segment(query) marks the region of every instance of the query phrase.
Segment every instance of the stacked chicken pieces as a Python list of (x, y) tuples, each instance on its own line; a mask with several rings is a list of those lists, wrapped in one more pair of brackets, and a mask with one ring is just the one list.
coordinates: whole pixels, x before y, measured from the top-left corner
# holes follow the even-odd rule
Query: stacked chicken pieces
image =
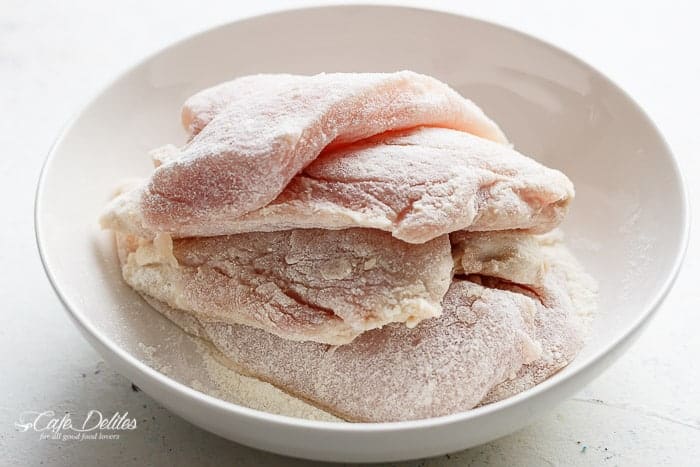
[(553, 236), (540, 236), (560, 223), (574, 194), (571, 182), (562, 174), (512, 150), (500, 129), (473, 103), (433, 78), (406, 71), (394, 73), (343, 73), (306, 76), (276, 74), (247, 76), (202, 91), (186, 101), (181, 118), (190, 138), (183, 147), (166, 146), (151, 153), (156, 167), (149, 180), (131, 185), (110, 203), (100, 222), (115, 232), (124, 280), (157, 309), (188, 331), (213, 343), (239, 371), (265, 381), (350, 421), (392, 421), (440, 416), (495, 401), (535, 385), (566, 365), (581, 347), (581, 336), (566, 271), (553, 251)]

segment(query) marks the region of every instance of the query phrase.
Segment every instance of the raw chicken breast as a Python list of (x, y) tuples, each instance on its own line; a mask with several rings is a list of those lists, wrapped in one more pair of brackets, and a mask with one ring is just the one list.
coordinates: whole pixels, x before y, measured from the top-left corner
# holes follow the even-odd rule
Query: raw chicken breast
[(182, 108), (181, 115), (182, 125), (189, 135), (193, 136), (200, 132), (210, 121), (230, 104), (255, 94), (264, 99), (267, 94), (302, 83), (310, 76), (285, 74), (257, 74), (245, 76), (204, 89), (195, 94), (186, 100)]
[(452, 233), (450, 239), (455, 260), (455, 275), (474, 274), (502, 279), (511, 282), (532, 287), (538, 287), (542, 285), (546, 271), (544, 252), (541, 240), (546, 237), (531, 235), (518, 231), (484, 232), (474, 233), (461, 231)]
[(366, 332), (347, 345), (333, 347), (311, 342), (293, 342), (247, 326), (200, 320), (196, 315), (177, 310), (148, 296), (144, 297), (150, 304), (186, 330), (213, 343), (234, 369), (244, 374), (259, 378), (346, 420), (366, 422), (382, 422), (429, 418), (467, 410), (478, 404), (493, 386), (517, 373), (521, 366), (539, 357), (539, 348), (532, 338), (535, 302), (522, 294), (490, 289), (468, 281), (456, 280), (451, 285), (443, 302), (443, 316), (420, 322), (413, 330), (396, 324)]
[[(422, 127), (378, 136), (322, 155), (292, 180), (282, 193), (268, 205), (240, 217), (227, 206), (211, 210), (207, 219), (191, 218), (181, 220), (173, 234), (177, 236), (208, 236), (257, 231), (273, 231), (301, 228), (343, 229), (353, 227), (364, 227), (390, 231), (394, 237), (410, 243), (423, 243), (446, 233), (461, 230), (484, 231), (490, 230), (525, 229), (534, 232), (543, 232), (557, 226), (567, 211), (574, 192), (571, 182), (560, 172), (546, 167), (506, 146), (455, 130)], [(145, 237), (155, 236), (143, 216), (140, 205), (141, 188), (137, 188), (110, 203), (102, 220), (104, 227)]]
[[(244, 76), (201, 90), (186, 100), (182, 109), (181, 116), (183, 127), (192, 137), (198, 133), (221, 112), (231, 105), (236, 106), (243, 99), (250, 99), (252, 95), (256, 99), (265, 99), (268, 94), (283, 92), (287, 89), (302, 87), (315, 80), (325, 82), (321, 85), (343, 87), (348, 85), (349, 80), (365, 81), (364, 86), (374, 79), (388, 79), (399, 78), (401, 74), (407, 79), (424, 80), (428, 89), (433, 88), (430, 92), (444, 93), (451, 98), (456, 94), (447, 86), (434, 78), (408, 71), (392, 73), (323, 73), (316, 76), (284, 74), (261, 74)], [(461, 103), (465, 117), (471, 114), (472, 122), (468, 124), (469, 128), (464, 130), (498, 142), (507, 142), (506, 138), (497, 125), (485, 116), (481, 110), (472, 103), (458, 95), (465, 102)], [(403, 127), (393, 125), (392, 129), (398, 129)], [(426, 91), (416, 91), (421, 94)]]
[(193, 238), (172, 241), (167, 235), (160, 235), (152, 242), (117, 234), (123, 265), (122, 271), (125, 281), (136, 290), (196, 315), (199, 319), (249, 325), (287, 339), (312, 341), (335, 345), (348, 343), (361, 333), (396, 321), (412, 327), (421, 320), (440, 315), (440, 303), (451, 281), (453, 262), (447, 235), (421, 245), (410, 245), (394, 239), (387, 233), (366, 229), (331, 231), (309, 229), (269, 233), (243, 234), (223, 237)]
[(472, 133), (501, 142), (506, 141), (502, 132), (477, 106), (434, 78), (407, 71), (393, 73), (339, 73), (310, 76), (297, 80), (285, 75), (280, 80), (279, 87), (270, 86), (269, 74), (242, 80), (244, 86), (254, 88), (256, 79), (263, 80), (260, 92), (236, 93), (245, 95), (225, 106), (182, 149), (173, 151), (159, 160), (161, 164), (153, 174), (141, 199), (144, 216), (148, 225), (159, 231), (177, 232), (182, 222), (204, 221), (225, 206), (230, 216), (239, 216), (264, 206), (278, 196), (293, 177), (329, 146), (336, 147), (387, 131), (424, 125), (445, 127)]
[[(517, 374), (491, 389), (481, 404), (491, 403), (521, 392), (537, 385), (568, 365), (575, 357), (583, 345), (583, 321), (595, 306), (595, 295), (597, 286), (563, 245), (561, 233), (556, 231), (546, 235), (532, 236), (517, 232), (472, 233), (458, 232), (451, 235), (457, 274), (480, 274), (478, 281), (488, 287), (519, 293), (531, 297), (540, 303), (535, 314), (535, 330), (533, 337), (542, 348), (542, 356), (519, 369)], [(580, 294), (590, 295), (583, 300), (577, 299)]]
[(347, 420), (377, 422), (428, 418), (467, 410), (477, 405), (496, 401), (536, 385), (570, 362), (582, 345), (582, 330), (571, 297), (586, 281), (574, 283), (569, 276), (578, 267), (555, 235), (535, 236), (514, 232), (498, 233), (457, 233), (452, 235), (454, 246), (453, 253), (460, 276), (454, 279), (443, 301), (443, 315), (420, 322), (413, 330), (394, 323), (364, 333), (347, 345), (331, 347), (311, 342), (292, 342), (248, 326), (234, 325), (174, 308), (148, 295), (143, 297), (161, 312), (186, 330), (213, 343), (236, 371), (266, 381)]

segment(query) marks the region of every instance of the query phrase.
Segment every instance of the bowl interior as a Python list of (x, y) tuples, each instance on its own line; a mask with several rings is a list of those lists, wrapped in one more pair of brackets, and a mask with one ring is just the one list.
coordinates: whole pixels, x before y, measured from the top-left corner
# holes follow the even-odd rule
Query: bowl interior
[(342, 7), (293, 11), (256, 18), (225, 26), (179, 43), (151, 57), (119, 78), (94, 99), (59, 139), (46, 165), (37, 200), (37, 230), (47, 269), (75, 317), (130, 354), (172, 378), (205, 393), (236, 402), (242, 389), (228, 387), (207, 369), (201, 348), (146, 304), (121, 281), (111, 237), (97, 227), (97, 217), (120, 180), (150, 173), (148, 150), (164, 144), (184, 142), (184, 133), (179, 124), (179, 110), (183, 100), (198, 89), (241, 75), (260, 72), (389, 71), (408, 69), (436, 76), (479, 104), (505, 131), (518, 150), (566, 173), (575, 183), (578, 196), (564, 227), (570, 246), (600, 284), (600, 311), (590, 340), (578, 359), (557, 377), (562, 379), (612, 344), (642, 318), (671, 275), (682, 248), (686, 219), (683, 189), (673, 158), (652, 124), (628, 97), (601, 75), (574, 58), (538, 40), (486, 23), (440, 13), (385, 7)]

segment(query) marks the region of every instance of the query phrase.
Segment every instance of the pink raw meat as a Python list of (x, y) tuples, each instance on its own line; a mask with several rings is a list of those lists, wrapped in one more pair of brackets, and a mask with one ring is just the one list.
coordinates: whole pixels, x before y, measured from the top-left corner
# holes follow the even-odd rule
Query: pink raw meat
[[(492, 402), (529, 388), (547, 378), (571, 361), (582, 345), (582, 331), (571, 298), (573, 289), (567, 278), (572, 269), (558, 242), (544, 236), (533, 236), (515, 232), (465, 233), (451, 234), (457, 274), (443, 300), (443, 315), (420, 322), (413, 330), (394, 323), (364, 333), (347, 345), (332, 347), (312, 342), (293, 342), (252, 327), (227, 323), (220, 319), (173, 307), (141, 291), (151, 305), (186, 330), (211, 342), (227, 357), (228, 363), (240, 372), (271, 383), (284, 390), (348, 420), (379, 422), (427, 418), (468, 410), (476, 405)], [(405, 270), (408, 274), (413, 267), (408, 264)]]
[(155, 231), (176, 232), (181, 223), (208, 219), (213, 212), (225, 207), (231, 215), (240, 216), (268, 204), (279, 194), (294, 176), (317, 157), (325, 147), (350, 143), (385, 131), (424, 125), (444, 127), (469, 132), (501, 142), (506, 141), (502, 132), (476, 105), (436, 79), (407, 71), (392, 73), (340, 73), (309, 76), (299, 80), (283, 75), (278, 87), (270, 86), (270, 75), (242, 80), (246, 88), (254, 86), (255, 79), (263, 81), (259, 92), (250, 92), (226, 106), (181, 149), (171, 153), (154, 172), (141, 199), (145, 220)]
[(181, 113), (182, 125), (191, 137), (196, 135), (217, 115), (228, 105), (253, 95), (257, 95), (261, 98), (272, 92), (304, 82), (309, 77), (304, 75), (278, 74), (259, 74), (245, 76), (207, 88), (193, 95), (184, 102)]
[(533, 332), (534, 301), (522, 294), (492, 289), (465, 280), (454, 280), (443, 301), (444, 312), (442, 316), (421, 322), (413, 330), (395, 323), (364, 333), (348, 345), (333, 347), (311, 342), (292, 342), (251, 327), (198, 319), (196, 315), (175, 309), (144, 294), (149, 304), (189, 332), (210, 341), (222, 352), (231, 366), (240, 372), (268, 382), (346, 420), (366, 422), (382, 422), (429, 418), (467, 410), (478, 404), (493, 386), (513, 375), (525, 364), (538, 357), (539, 348), (529, 335)]
[[(548, 168), (506, 146), (455, 130), (422, 127), (398, 132), (382, 134), (322, 155), (293, 179), (281, 194), (268, 205), (239, 217), (227, 205), (211, 210), (207, 219), (196, 218), (181, 220), (173, 234), (177, 236), (208, 236), (257, 231), (276, 231), (297, 228), (339, 229), (361, 227), (390, 231), (394, 237), (410, 243), (421, 243), (449, 232), (464, 230), (478, 231), (516, 229), (543, 232), (555, 227), (563, 218), (574, 195), (573, 184), (560, 172)], [(136, 188), (111, 202), (102, 220), (104, 227), (144, 237), (156, 235), (144, 218), (140, 206), (141, 188)]]
[(398, 321), (412, 327), (422, 320), (441, 314), (441, 301), (451, 281), (453, 262), (447, 235), (420, 245), (411, 245), (392, 238), (388, 233), (370, 229), (350, 229), (335, 231), (306, 229), (277, 232), (174, 240), (162, 235), (151, 241), (138, 240), (134, 237), (118, 234), (117, 241), (123, 265), (122, 271), (125, 281), (134, 289), (205, 319), (253, 326), (287, 339), (313, 341), (336, 345), (348, 343), (362, 332)]
[[(450, 236), (458, 274), (477, 274), (469, 277), (488, 287), (522, 294), (533, 298), (538, 304), (537, 311), (534, 316), (535, 328), (532, 335), (542, 348), (540, 357), (525, 365), (514, 375), (492, 388), (480, 404), (486, 404), (498, 401), (533, 387), (553, 375), (571, 362), (583, 345), (584, 331), (581, 316), (585, 311), (576, 308), (583, 304), (574, 302), (573, 297), (583, 287), (586, 294), (595, 293), (587, 275), (585, 281), (574, 273), (581, 268), (562, 244), (558, 232), (540, 236), (527, 235), (519, 232), (498, 232), (478, 233), (456, 232)], [(578, 283), (571, 284), (571, 279)]]

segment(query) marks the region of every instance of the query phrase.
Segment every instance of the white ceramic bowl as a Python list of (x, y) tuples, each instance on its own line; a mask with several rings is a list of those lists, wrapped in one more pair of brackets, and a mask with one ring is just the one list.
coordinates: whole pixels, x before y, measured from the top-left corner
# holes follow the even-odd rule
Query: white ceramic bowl
[[(582, 387), (623, 353), (659, 306), (677, 274), (687, 242), (688, 206), (679, 170), (660, 134), (633, 101), (600, 73), (565, 52), (533, 38), (496, 25), (449, 14), (397, 7), (345, 6), (288, 11), (240, 21), (202, 33), (163, 50), (127, 71), (95, 98), (65, 130), (49, 154), (39, 183), (36, 205), (36, 230), (40, 252), (49, 278), (77, 327), (110, 364), (166, 407), (200, 427), (247, 445), (292, 456), (335, 461), (375, 461), (417, 458), (459, 450), (503, 436), (527, 424)], [(179, 107), (185, 98), (201, 88), (244, 74), (261, 72), (392, 71), (406, 68), (438, 77), (481, 105), (503, 128), (519, 150), (565, 172), (576, 183), (577, 199), (564, 228), (572, 247), (592, 275), (600, 281), (600, 312), (589, 343), (573, 364), (538, 387), (501, 402), (464, 413), (418, 421), (372, 424), (318, 422), (261, 412), (217, 399), (215, 390), (200, 382), (196, 391), (187, 385), (196, 380), (202, 357), (185, 343), (181, 331), (146, 305), (121, 280), (110, 235), (98, 229), (97, 216), (119, 180), (150, 172), (146, 150), (185, 138), (179, 124)]]

